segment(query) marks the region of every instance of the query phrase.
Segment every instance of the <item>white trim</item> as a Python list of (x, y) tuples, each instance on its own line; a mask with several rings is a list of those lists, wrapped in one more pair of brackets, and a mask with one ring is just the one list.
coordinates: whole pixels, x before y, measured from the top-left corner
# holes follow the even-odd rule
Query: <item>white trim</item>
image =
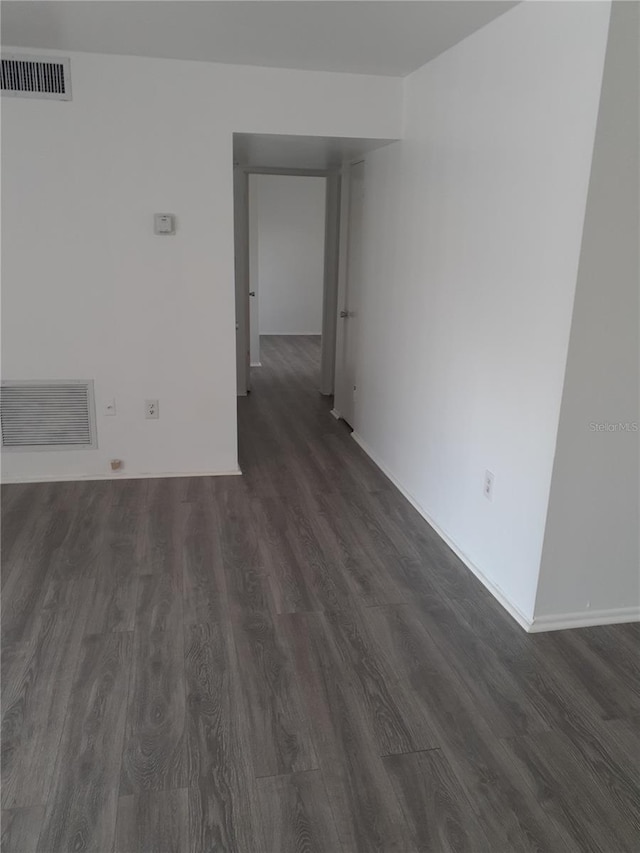
[(330, 413), (335, 419), (339, 420), (341, 419), (341, 415), (337, 409), (333, 408), (330, 412)]
[(322, 338), (322, 330), (319, 331), (311, 332), (285, 332), (261, 331), (260, 334), (261, 337), (266, 336), (276, 336), (280, 337), (285, 336), (296, 336), (315, 337)]
[(598, 610), (587, 610), (570, 613), (535, 617), (529, 631), (533, 633), (583, 627), (634, 622), (640, 621), (640, 606), (636, 607), (629, 607)]
[(252, 367), (262, 367), (262, 363), (260, 362), (251, 362), (250, 365)]
[(239, 467), (235, 469), (227, 471), (201, 472), (172, 472), (150, 473), (115, 473), (84, 475), (49, 475), (3, 478), (1, 482), (5, 485), (25, 483), (42, 483), (49, 482), (86, 481), (130, 479), (145, 479), (199, 477), (238, 476), (243, 474)]
[(334, 170), (330, 168), (326, 169), (322, 169), (278, 167), (265, 167), (249, 165), (243, 165), (236, 163), (237, 167), (248, 174), (275, 175), (280, 175), (318, 177), (328, 177)]
[(532, 630), (533, 622), (520, 611), (490, 579), (462, 552), (451, 538), (438, 525), (416, 500), (403, 486), (358, 434), (354, 431), (350, 435), (362, 449), (420, 514), (466, 566), (481, 582), (512, 617), (527, 633)]

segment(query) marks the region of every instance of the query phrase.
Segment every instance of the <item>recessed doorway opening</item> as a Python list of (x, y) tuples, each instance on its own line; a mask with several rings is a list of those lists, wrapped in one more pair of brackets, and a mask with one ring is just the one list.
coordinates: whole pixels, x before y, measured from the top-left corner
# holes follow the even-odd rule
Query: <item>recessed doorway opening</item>
[[(254, 388), (263, 394), (271, 386), (258, 380), (263, 363), (262, 343), (269, 339), (272, 369), (277, 358), (286, 372), (286, 359), (299, 358), (306, 362), (305, 381), (313, 383), (312, 393), (323, 395), (333, 405), (333, 393), (352, 386), (352, 377), (343, 376), (354, 337), (344, 333), (347, 319), (355, 316), (347, 279), (358, 270), (348, 246), (353, 217), (349, 201), (352, 164), (361, 163), (367, 153), (396, 140), (287, 136), (234, 133), (234, 172), (237, 393), (242, 398)], [(308, 369), (314, 352), (318, 362), (317, 369)]]

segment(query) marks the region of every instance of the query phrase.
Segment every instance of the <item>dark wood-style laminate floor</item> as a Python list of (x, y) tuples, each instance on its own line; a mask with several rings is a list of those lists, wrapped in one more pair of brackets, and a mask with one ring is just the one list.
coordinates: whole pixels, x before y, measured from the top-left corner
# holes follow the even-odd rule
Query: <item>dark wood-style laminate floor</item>
[(508, 616), (353, 442), (317, 392), (318, 338), (263, 338), (263, 369), (254, 370), (254, 391), (239, 403), (241, 477), (89, 482), (8, 486), (3, 489), (2, 659), (2, 852), (9, 853), (92, 851), (99, 853), (294, 853), (521, 853), (629, 853), (640, 850), (639, 756), (640, 746), (639, 625), (616, 626), (528, 636)]

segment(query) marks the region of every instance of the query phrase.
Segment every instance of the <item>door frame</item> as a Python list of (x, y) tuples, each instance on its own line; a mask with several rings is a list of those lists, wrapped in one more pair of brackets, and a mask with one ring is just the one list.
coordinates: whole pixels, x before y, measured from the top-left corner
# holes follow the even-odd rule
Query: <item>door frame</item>
[(326, 178), (325, 199), (324, 269), (323, 282), (323, 314), (322, 323), (320, 393), (324, 395), (334, 394), (339, 269), (340, 255), (339, 244), (341, 233), (341, 169), (305, 169), (250, 166), (234, 163), (234, 229), (235, 275), (237, 396), (245, 396), (250, 389), (250, 314), (249, 291), (250, 287), (249, 230), (249, 174), (258, 174), (321, 177)]
[(248, 220), (249, 205), (248, 188), (248, 173), (234, 164), (233, 173), (234, 221), (234, 258), (235, 292), (236, 348), (236, 370), (237, 396), (246, 396), (250, 388), (249, 313), (249, 259)]
[[(341, 188), (339, 234), (338, 278), (337, 294), (336, 317), (348, 310), (348, 271), (350, 232), (351, 174), (352, 167), (362, 163), (366, 165), (366, 156), (360, 156), (355, 158), (344, 161), (341, 168)], [(335, 388), (334, 393), (334, 407), (331, 412), (335, 418), (340, 419), (345, 408), (344, 403), (346, 391), (345, 384), (346, 380), (340, 369), (345, 357), (345, 336), (346, 328), (344, 323), (337, 320), (334, 375)]]

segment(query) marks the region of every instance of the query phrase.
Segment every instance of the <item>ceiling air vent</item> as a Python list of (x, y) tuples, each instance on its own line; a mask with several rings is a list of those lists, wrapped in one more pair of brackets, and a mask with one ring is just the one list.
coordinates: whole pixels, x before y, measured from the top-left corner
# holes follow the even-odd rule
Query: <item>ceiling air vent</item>
[(12, 55), (3, 55), (1, 59), (1, 69), (0, 74), (2, 94), (11, 96), (41, 98), (64, 100), (71, 100), (70, 60), (66, 58), (60, 58), (52, 56)]
[(92, 449), (97, 447), (93, 385), (92, 381), (71, 380), (67, 381), (4, 381), (0, 388), (0, 414), (3, 450), (19, 451)]

